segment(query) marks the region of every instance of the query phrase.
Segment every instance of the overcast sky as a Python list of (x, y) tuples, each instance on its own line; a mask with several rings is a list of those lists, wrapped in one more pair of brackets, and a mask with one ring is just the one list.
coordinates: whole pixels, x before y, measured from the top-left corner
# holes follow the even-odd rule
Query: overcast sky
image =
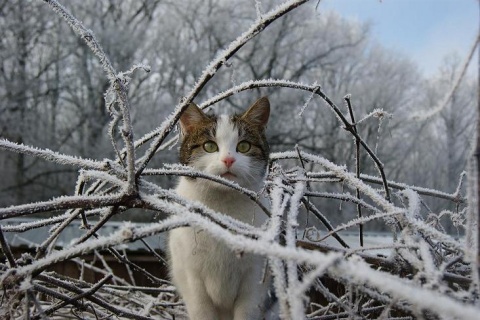
[[(427, 75), (432, 75), (437, 71), (445, 55), (455, 52), (459, 54), (462, 60), (468, 53), (474, 41), (479, 28), (479, 13), (478, 0), (321, 0), (319, 10), (334, 10), (343, 16), (371, 22), (374, 38), (385, 46), (394, 49), (410, 56)], [(470, 67), (472, 74), (476, 68)]]

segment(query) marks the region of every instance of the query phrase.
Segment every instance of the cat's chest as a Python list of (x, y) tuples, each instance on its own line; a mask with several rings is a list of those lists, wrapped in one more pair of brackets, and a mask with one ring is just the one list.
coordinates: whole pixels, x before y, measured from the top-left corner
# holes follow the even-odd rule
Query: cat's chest
[(187, 199), (197, 201), (201, 203), (212, 210), (232, 217), (243, 222), (248, 223), (252, 225), (259, 226), (263, 223), (264, 219), (262, 211), (258, 205), (246, 196), (234, 190), (211, 189), (200, 184), (197, 184), (185, 182), (180, 182), (176, 190), (177, 194)]

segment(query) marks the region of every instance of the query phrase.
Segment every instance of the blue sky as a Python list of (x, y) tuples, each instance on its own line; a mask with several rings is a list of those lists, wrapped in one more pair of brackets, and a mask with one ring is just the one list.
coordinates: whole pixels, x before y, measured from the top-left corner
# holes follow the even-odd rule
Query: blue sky
[[(463, 59), (468, 53), (474, 41), (479, 28), (479, 13), (478, 0), (331, 0), (322, 0), (319, 6), (320, 12), (325, 9), (337, 11), (340, 15), (362, 21), (370, 21), (372, 25), (372, 33), (375, 39), (386, 47), (394, 49), (411, 57), (418, 65), (420, 69), (428, 75), (433, 75), (439, 68), (443, 59), (447, 54), (456, 53)], [(475, 68), (471, 67), (472, 74)]]

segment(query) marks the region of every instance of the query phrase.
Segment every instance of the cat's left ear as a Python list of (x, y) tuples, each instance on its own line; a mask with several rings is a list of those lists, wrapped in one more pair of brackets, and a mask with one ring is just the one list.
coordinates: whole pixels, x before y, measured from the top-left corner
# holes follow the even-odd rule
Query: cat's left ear
[(246, 111), (241, 115), (241, 119), (263, 130), (266, 126), (269, 118), (270, 110), (270, 105), (269, 101), (267, 97), (262, 97), (249, 107), (247, 111)]

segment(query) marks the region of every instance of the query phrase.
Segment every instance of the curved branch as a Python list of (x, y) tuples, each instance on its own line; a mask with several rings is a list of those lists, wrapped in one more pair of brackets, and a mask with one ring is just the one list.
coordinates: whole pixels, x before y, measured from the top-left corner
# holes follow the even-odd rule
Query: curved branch
[(165, 120), (160, 127), (160, 134), (152, 143), (146, 152), (141, 162), (138, 167), (136, 175), (137, 177), (141, 174), (160, 146), (166, 137), (172, 130), (179, 119), (181, 114), (194, 99), (208, 82), (209, 82), (220, 68), (239, 50), (249, 41), (260, 33), (274, 21), (308, 1), (309, 0), (289, 0), (273, 10), (265, 14), (245, 32), (235, 40), (209, 64), (200, 77), (193, 88), (176, 107), (174, 113)]
[(182, 176), (194, 178), (200, 178), (210, 180), (219, 183), (239, 192), (247, 196), (248, 198), (256, 203), (268, 217), (272, 217), (270, 211), (259, 201), (257, 192), (252, 191), (247, 189), (240, 186), (236, 183), (224, 178), (217, 176), (198, 171), (194, 171), (190, 168), (186, 167), (175, 170), (176, 169), (147, 169), (144, 171), (144, 175), (163, 175)]
[(55, 0), (42, 0), (46, 3), (51, 7), (53, 11), (63, 18), (69, 24), (73, 31), (79, 35), (86, 43), (92, 51), (99, 59), (103, 68), (107, 74), (108, 78), (112, 83), (116, 77), (116, 72), (91, 30), (85, 28), (83, 24), (70, 13), (65, 7), (60, 4)]
[(63, 165), (69, 165), (81, 168), (95, 169), (97, 170), (104, 171), (110, 169), (110, 162), (101, 162), (89, 159), (82, 158), (68, 155), (61, 154), (57, 152), (47, 149), (41, 149), (34, 147), (16, 143), (5, 139), (1, 139), (0, 142), (0, 149), (6, 150), (39, 158), (41, 158), (48, 161), (57, 163)]
[(101, 196), (69, 196), (57, 198), (52, 200), (8, 207), (9, 208), (0, 208), (0, 220), (31, 214), (44, 212), (55, 211), (78, 208), (90, 209), (116, 205), (125, 204), (132, 199), (128, 196), (117, 194), (119, 195)]
[(390, 193), (387, 182), (383, 164), (366, 142), (361, 138), (355, 129), (355, 126), (349, 122), (333, 101), (322, 91), (320, 86), (314, 85), (307, 85), (285, 80), (279, 80), (270, 79), (266, 80), (259, 80), (246, 82), (225, 91), (201, 105), (202, 109), (228, 97), (238, 92), (263, 87), (283, 87), (301, 90), (311, 92), (321, 97), (331, 108), (337, 117), (344, 124), (344, 129), (350, 132), (366, 151), (375, 164), (382, 178), (385, 194), (385, 198), (390, 202)]

